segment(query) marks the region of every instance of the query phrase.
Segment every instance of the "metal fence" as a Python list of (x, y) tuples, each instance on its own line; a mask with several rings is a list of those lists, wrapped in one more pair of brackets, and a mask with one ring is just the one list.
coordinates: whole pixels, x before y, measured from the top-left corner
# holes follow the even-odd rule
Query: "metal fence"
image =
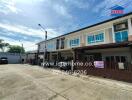
[(103, 62), (103, 65), (105, 66), (101, 67), (103, 68), (95, 66), (94, 62), (89, 62), (93, 64), (85, 64), (88, 62), (82, 62), (84, 61), (80, 62), (84, 64), (80, 65), (82, 64), (78, 65), (76, 65), (74, 66), (75, 70), (82, 70), (86, 71), (87, 75), (101, 76), (101, 77), (114, 79), (123, 81), (132, 82), (132, 64), (129, 62), (122, 63), (114, 62)]

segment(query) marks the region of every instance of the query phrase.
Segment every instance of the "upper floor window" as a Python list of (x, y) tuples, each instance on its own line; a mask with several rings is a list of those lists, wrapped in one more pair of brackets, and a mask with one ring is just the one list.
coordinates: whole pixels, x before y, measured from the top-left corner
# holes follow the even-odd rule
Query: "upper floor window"
[(100, 34), (95, 35), (96, 42), (103, 42), (104, 40), (104, 33), (100, 33)]
[(65, 38), (61, 38), (61, 49), (64, 49), (64, 42)]
[(58, 39), (57, 38), (56, 45), (56, 49), (60, 49), (59, 48), (60, 42), (59, 44), (60, 40)]
[(70, 41), (70, 47), (75, 46), (79, 46), (80, 42), (79, 38), (71, 40)]
[(120, 32), (116, 32), (115, 35), (115, 41), (118, 42), (128, 41), (128, 31), (118, 31)]
[(88, 36), (88, 43), (90, 44), (95, 42), (95, 38), (94, 35), (90, 35), (92, 36)]
[(94, 43), (97, 42), (103, 42), (104, 40), (104, 33), (98, 33), (100, 34), (92, 35), (88, 36), (87, 39), (88, 44)]
[(48, 51), (52, 51), (55, 50), (55, 46), (54, 42), (51, 42), (47, 43), (47, 49)]

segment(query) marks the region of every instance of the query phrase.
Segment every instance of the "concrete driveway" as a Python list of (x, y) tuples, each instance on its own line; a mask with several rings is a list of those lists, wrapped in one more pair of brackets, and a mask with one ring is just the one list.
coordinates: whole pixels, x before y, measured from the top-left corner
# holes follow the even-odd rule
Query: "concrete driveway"
[(0, 100), (132, 100), (132, 84), (128, 83), (110, 80), (94, 78), (90, 78), (86, 80), (72, 76), (68, 75), (61, 74), (57, 74), (54, 72), (50, 70), (44, 69), (37, 66), (24, 65), (20, 65), (16, 64), (18, 65), (0, 65)]

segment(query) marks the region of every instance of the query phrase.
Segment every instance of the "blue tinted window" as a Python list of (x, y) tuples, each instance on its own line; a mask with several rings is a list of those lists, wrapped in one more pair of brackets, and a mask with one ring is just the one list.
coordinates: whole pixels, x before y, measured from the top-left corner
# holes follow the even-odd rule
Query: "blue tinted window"
[(123, 31), (121, 32), (122, 36), (122, 41), (127, 41), (128, 39), (128, 32), (127, 31)]
[(116, 42), (120, 42), (121, 40), (121, 36), (120, 32), (116, 32), (118, 33), (115, 33), (115, 38)]
[(79, 44), (79, 39), (75, 40), (77, 41), (77, 44)]
[(75, 42), (72, 44), (76, 44), (76, 40), (72, 40)]
[(71, 45), (75, 43), (74, 42), (72, 39), (71, 42), (72, 40)]
[(122, 31), (120, 32), (116, 32), (115, 35), (115, 41), (118, 42), (128, 41), (128, 32), (126, 31)]
[(96, 42), (103, 42), (104, 40), (104, 33), (99, 34), (95, 35)]
[(87, 40), (89, 44), (94, 43), (95, 42), (94, 35), (90, 36), (88, 36)]
[(71, 40), (70, 41), (70, 47), (74, 46), (78, 46), (79, 44), (79, 38)]
[(54, 45), (52, 44), (47, 44), (47, 49), (50, 50), (54, 50)]
[(100, 33), (100, 34), (88, 36), (87, 40), (88, 44), (89, 44), (97, 42), (103, 42), (104, 40), (104, 33)]

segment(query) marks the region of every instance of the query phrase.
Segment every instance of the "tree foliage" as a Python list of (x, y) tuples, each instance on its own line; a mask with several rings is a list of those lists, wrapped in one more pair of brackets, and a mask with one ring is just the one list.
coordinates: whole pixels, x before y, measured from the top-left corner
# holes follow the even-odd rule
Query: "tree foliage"
[(9, 47), (9, 43), (2, 42), (5, 40), (0, 39), (0, 48), (2, 51), (3, 52), (4, 52), (6, 47)]
[(11, 53), (25, 53), (25, 49), (23, 47), (16, 45), (10, 45), (9, 48), (8, 52)]

